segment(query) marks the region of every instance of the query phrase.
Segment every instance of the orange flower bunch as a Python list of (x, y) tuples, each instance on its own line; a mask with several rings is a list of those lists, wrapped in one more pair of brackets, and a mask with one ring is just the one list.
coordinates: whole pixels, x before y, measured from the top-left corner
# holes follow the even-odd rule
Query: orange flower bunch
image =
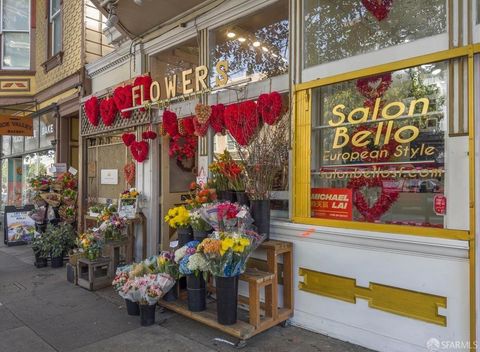
[(200, 185), (193, 181), (190, 186), (190, 197), (186, 201), (189, 207), (193, 209), (201, 207), (202, 204), (211, 203), (217, 200), (217, 195), (215, 189), (210, 188), (206, 185)]
[(203, 240), (199, 246), (198, 250), (201, 251), (206, 254), (216, 254), (220, 253), (222, 245), (222, 241), (218, 239), (208, 238), (207, 238)]

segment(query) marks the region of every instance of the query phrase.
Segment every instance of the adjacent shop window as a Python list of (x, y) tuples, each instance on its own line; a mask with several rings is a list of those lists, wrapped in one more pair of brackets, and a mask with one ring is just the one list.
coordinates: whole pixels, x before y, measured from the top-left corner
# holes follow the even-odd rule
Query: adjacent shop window
[(39, 118), (37, 117), (33, 119), (33, 136), (29, 136), (25, 137), (25, 151), (29, 151), (34, 150), (39, 148)]
[(7, 156), (11, 154), (11, 136), (2, 136), (2, 156)]
[(304, 66), (309, 67), (405, 43), (446, 32), (447, 28), (446, 13), (447, 15), (446, 0), (416, 0), (386, 1), (304, 0), (304, 56)]
[(59, 53), (62, 49), (62, 27), (61, 4), (61, 0), (50, 0), (49, 13), (49, 56), (53, 56)]
[(55, 139), (55, 121), (54, 112), (50, 112), (41, 116), (39, 125), (40, 127), (40, 148), (49, 147), (53, 146), (51, 142)]
[(443, 228), (443, 215), (445, 211), (444, 183), (445, 175), (444, 161), (445, 157), (445, 142), (448, 119), (446, 112), (446, 95), (448, 75), (447, 63), (435, 63), (320, 87), (312, 90), (312, 102), (311, 217)]
[(1, 59), (1, 69), (30, 69), (30, 0), (0, 0), (0, 12), (2, 15), (0, 19)]
[(229, 24), (214, 30), (210, 34), (210, 60), (213, 67), (218, 61), (225, 60), (230, 64), (228, 69), (230, 81), (234, 82), (249, 78), (254, 81), (288, 73), (288, 37), (289, 33), (288, 10), (288, 1), (282, 0), (263, 9), (257, 13), (247, 16), (238, 21)]
[(53, 163), (55, 163), (55, 150), (48, 150), (46, 151), (28, 154), (23, 156), (21, 177), (22, 181), (22, 200), (23, 204), (27, 204), (30, 197), (30, 188), (28, 184), (28, 180), (36, 176), (48, 174), (49, 173), (49, 169)]
[[(150, 57), (150, 68), (152, 79), (158, 81), (160, 85), (160, 99), (167, 99), (167, 90), (170, 90), (168, 97), (178, 95), (182, 95), (184, 89), (183, 85), (182, 72), (188, 70), (192, 70), (192, 74), (184, 77), (194, 82), (193, 77), (195, 73), (195, 69), (199, 64), (199, 50), (197, 38), (193, 38), (174, 47), (170, 48)], [(192, 88), (192, 84), (189, 84), (186, 89)]]

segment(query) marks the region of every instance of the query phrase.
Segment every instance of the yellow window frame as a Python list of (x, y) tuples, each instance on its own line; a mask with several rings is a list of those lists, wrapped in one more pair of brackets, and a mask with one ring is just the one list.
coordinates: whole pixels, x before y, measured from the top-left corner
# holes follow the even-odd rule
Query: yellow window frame
[[(474, 140), (475, 136), (474, 125), (474, 69), (473, 60), (474, 54), (480, 52), (480, 43), (451, 49), (354, 71), (299, 84), (294, 87), (294, 128), (293, 151), (294, 162), (293, 183), (293, 222), (310, 225), (388, 233), (462, 240), (470, 240), (474, 230), (475, 204), (475, 195)], [(470, 224), (469, 230), (437, 229), (404, 225), (380, 224), (361, 222), (312, 218), (310, 208), (310, 188), (311, 176), (310, 172), (311, 150), (311, 91), (315, 88), (341, 82), (426, 64), (454, 59), (467, 56), (468, 62), (468, 113), (469, 135), (469, 220)]]

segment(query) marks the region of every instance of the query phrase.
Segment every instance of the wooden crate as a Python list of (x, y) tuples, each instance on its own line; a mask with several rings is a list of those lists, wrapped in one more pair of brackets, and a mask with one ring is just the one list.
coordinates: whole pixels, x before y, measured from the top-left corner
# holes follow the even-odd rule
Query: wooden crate
[(92, 291), (106, 287), (111, 285), (112, 279), (110, 275), (109, 276), (111, 262), (109, 257), (103, 257), (96, 260), (92, 261), (86, 258), (80, 258), (77, 263), (78, 285), (82, 287)]

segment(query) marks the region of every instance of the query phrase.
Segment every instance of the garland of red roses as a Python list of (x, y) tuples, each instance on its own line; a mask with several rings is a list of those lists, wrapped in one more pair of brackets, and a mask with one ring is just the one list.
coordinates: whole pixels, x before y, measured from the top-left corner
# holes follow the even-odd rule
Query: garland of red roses
[[(369, 143), (368, 145), (360, 147), (352, 145), (352, 152), (357, 152), (360, 154), (365, 151), (369, 151), (369, 155), (361, 161), (370, 163), (375, 162), (385, 162), (390, 160), (399, 144), (396, 140), (392, 138), (387, 145), (385, 144), (378, 148), (379, 153), (378, 158), (374, 158), (370, 157), (370, 153), (374, 150), (368, 147), (373, 143)], [(351, 133), (353, 135), (361, 131), (370, 131), (374, 136), (377, 132), (377, 126), (371, 126), (361, 125)], [(382, 135), (385, 136), (387, 130), (387, 126), (382, 127)], [(382, 151), (387, 151), (387, 156), (382, 156)], [(392, 129), (391, 133), (392, 135), (395, 133), (396, 129)]]
[(375, 103), (377, 98), (381, 98), (390, 87), (392, 83), (392, 73), (387, 73), (379, 75), (358, 79), (356, 85), (357, 89), (366, 99), (364, 102), (364, 107), (374, 108)]
[[(373, 222), (379, 219), (383, 214), (387, 212), (399, 197), (399, 191), (386, 191), (382, 182), (389, 179), (382, 179), (377, 177), (373, 178), (368, 178), (361, 176), (363, 177), (351, 179), (348, 183), (346, 187), (352, 189), (353, 197), (353, 203), (366, 222)], [(381, 191), (379, 196), (373, 206), (369, 207), (367, 201), (361, 191), (362, 187), (380, 187)]]

